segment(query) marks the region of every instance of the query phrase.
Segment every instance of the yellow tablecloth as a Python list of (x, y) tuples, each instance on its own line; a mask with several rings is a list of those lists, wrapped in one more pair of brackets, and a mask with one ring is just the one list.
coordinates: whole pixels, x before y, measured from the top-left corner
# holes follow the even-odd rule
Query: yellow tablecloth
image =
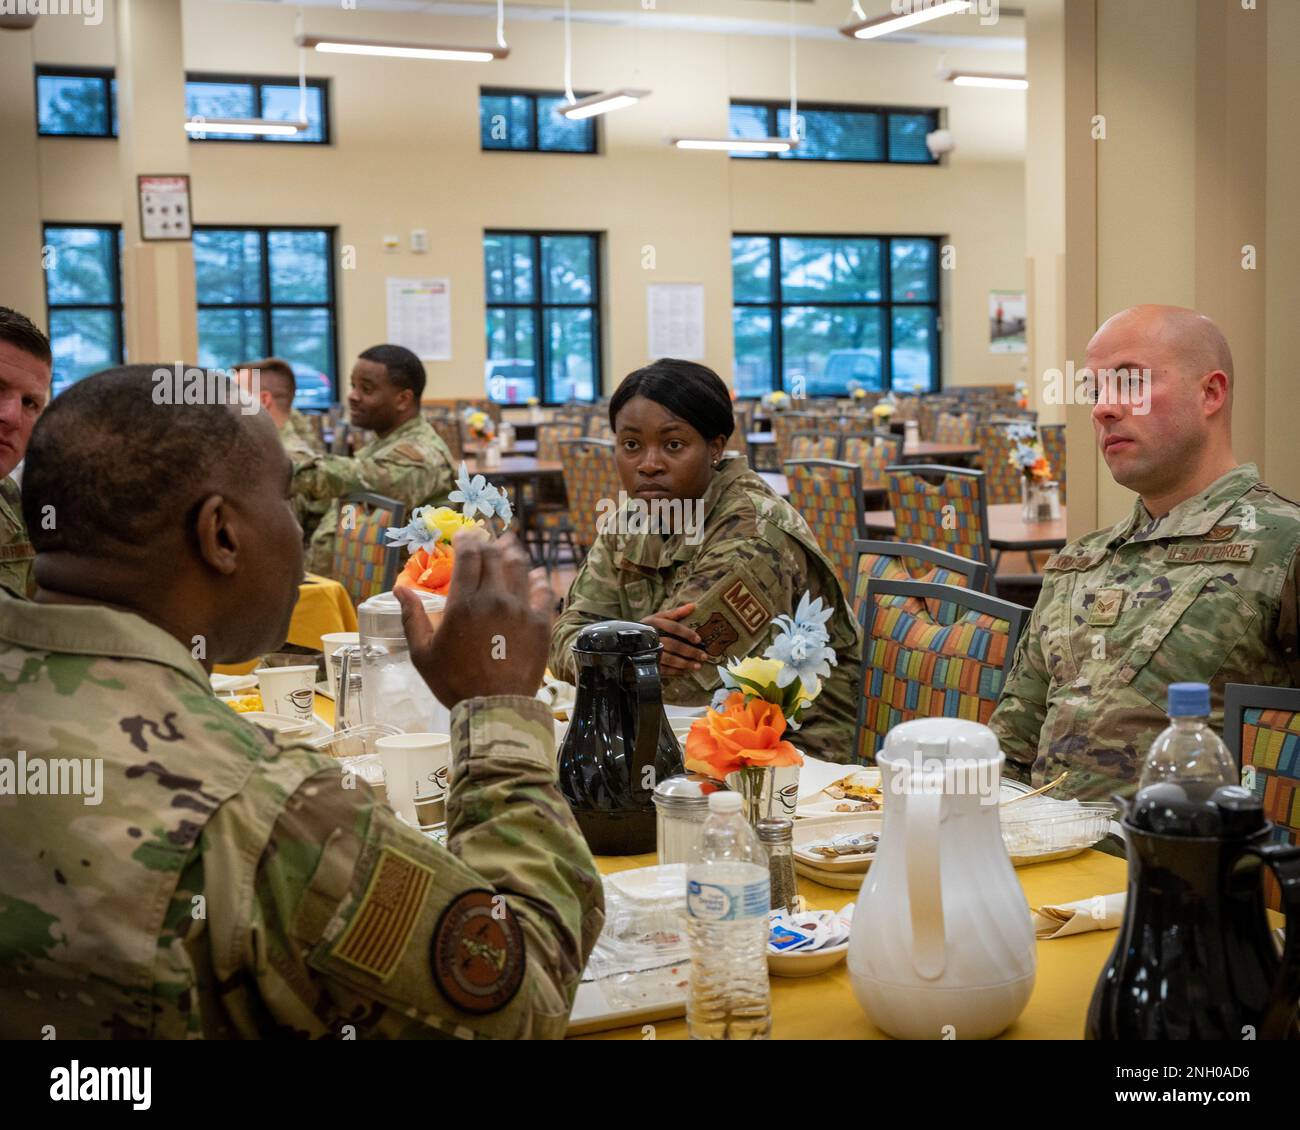
[[(1116, 941), (1116, 930), (1100, 931), (1037, 943), (1038, 967), (1034, 992), (1025, 1010), (1003, 1038), (1012, 1039), (1082, 1039), (1086, 1014), (1096, 980)], [(853, 995), (846, 961), (826, 973), (809, 979), (771, 978), (774, 1039), (881, 1039), (886, 1038), (866, 1017)], [(1126, 889), (1126, 862), (1093, 850), (1070, 859), (1018, 868), (1016, 872), (1031, 906), (1075, 900)], [(800, 876), (799, 889), (812, 909), (836, 909), (857, 898), (854, 891), (830, 889)], [(597, 862), (602, 872), (608, 873), (655, 864), (654, 855), (600, 858)], [(687, 1039), (685, 1018), (654, 1022), (655, 1039)], [(574, 1039), (645, 1039), (641, 1024)]]
[[(315, 575), (309, 574), (300, 586), (299, 599), (294, 610), (288, 632), (287, 643), (315, 651), (322, 651), (322, 637), (330, 633), (355, 631), (359, 628), (356, 613), (346, 589), (336, 581)], [(239, 675), (252, 671), (259, 661), (254, 660), (245, 664), (216, 666), (214, 670), (219, 673)]]

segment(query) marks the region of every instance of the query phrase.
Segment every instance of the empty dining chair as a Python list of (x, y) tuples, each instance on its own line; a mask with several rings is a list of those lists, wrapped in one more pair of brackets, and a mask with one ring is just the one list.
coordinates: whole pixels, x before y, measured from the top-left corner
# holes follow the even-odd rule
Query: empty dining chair
[(868, 585), (873, 580), (907, 580), (940, 585), (952, 585), (981, 592), (987, 588), (988, 566), (957, 555), (916, 544), (868, 539), (856, 542), (857, 566), (852, 598), (853, 610), (861, 625), (866, 602)]
[(933, 442), (958, 445), (974, 445), (975, 426), (973, 417), (967, 415), (944, 412), (938, 415), (934, 427)]
[(841, 434), (839, 449), (835, 457), (844, 462), (856, 463), (863, 471), (863, 491), (887, 490), (887, 479), (886, 468), (898, 462), (902, 455), (903, 437), (887, 432), (847, 431)]
[(399, 500), (367, 492), (353, 492), (344, 496), (340, 502), (331, 574), (345, 589), (355, 606), (370, 597), (392, 588), (406, 551), (387, 543), (385, 535), (388, 527), (401, 527), (406, 519), (406, 506)]
[(836, 432), (824, 431), (803, 431), (794, 433), (790, 438), (789, 449), (791, 459), (816, 459), (833, 460), (837, 458), (840, 437)]
[(772, 433), (779, 458), (778, 465), (793, 457), (791, 453), (791, 443), (793, 435), (797, 432), (817, 431), (825, 426), (824, 422), (815, 415), (807, 412), (783, 411), (775, 413), (771, 416)]
[[(1230, 683), (1224, 687), (1223, 739), (1241, 771), (1242, 784), (1260, 799), (1266, 816), (1274, 824), (1273, 841), (1300, 845), (1300, 689)], [(1271, 869), (1265, 868), (1265, 890), (1266, 904), (1273, 910), (1282, 910), (1281, 894), (1277, 879)]]
[(889, 501), (894, 520), (894, 538), (899, 541), (930, 546), (987, 565), (992, 563), (984, 472), (936, 465), (896, 465), (887, 469)]
[(1060, 500), (1063, 505), (1067, 503), (1066, 473), (1065, 426), (1060, 423), (1050, 425), (1039, 425), (1039, 433), (1046, 458), (1052, 470), (1052, 478), (1058, 483)]
[(836, 567), (845, 593), (851, 592), (857, 565), (855, 542), (863, 537), (862, 472), (857, 464), (833, 460), (801, 459), (783, 463), (791, 503), (807, 522), (824, 553)]
[(1011, 462), (1014, 444), (1008, 432), (1008, 426), (1012, 421), (1001, 418), (985, 419), (977, 424), (975, 430), (975, 442), (979, 449), (979, 464), (986, 476), (986, 496), (988, 504), (1020, 503), (1023, 472)]
[(871, 579), (861, 617), (864, 640), (855, 752), (858, 763), (871, 764), (890, 729), (899, 723), (917, 718), (948, 717), (987, 723), (997, 703), (1029, 611), (1021, 606), (953, 585), (900, 580)]
[(579, 551), (584, 556), (594, 543), (597, 532), (598, 506), (603, 500), (617, 501), (621, 488), (615, 460), (614, 440), (585, 437), (558, 440), (573, 537)]
[[(535, 559), (541, 561), (549, 573), (559, 561), (559, 550), (563, 545), (569, 548), (572, 561), (576, 564), (578, 558), (564, 482), (548, 478), (535, 484), (525, 484), (525, 539)], [(569, 418), (536, 425), (537, 455), (538, 462), (561, 462), (561, 440), (582, 439), (584, 425), (581, 420)]]

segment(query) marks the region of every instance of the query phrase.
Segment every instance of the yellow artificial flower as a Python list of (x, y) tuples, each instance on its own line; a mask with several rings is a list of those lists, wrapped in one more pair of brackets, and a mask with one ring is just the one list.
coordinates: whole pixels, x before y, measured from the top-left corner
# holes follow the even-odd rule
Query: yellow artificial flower
[(787, 399), (787, 395), (784, 391), (778, 390), (771, 393), (771, 401), (774, 403), (780, 403)]
[(882, 401), (872, 408), (872, 414), (875, 416), (883, 417), (892, 415), (895, 407), (887, 402)]
[(759, 686), (775, 685), (777, 677), (783, 666), (779, 660), (766, 658), (759, 656), (751, 656), (737, 663), (729, 664), (728, 669), (733, 675), (744, 677)]
[(867, 394), (865, 389), (861, 388), (855, 388), (852, 393), (853, 398), (857, 400), (865, 399)]
[(469, 418), (469, 423), (472, 428), (476, 430), (481, 430), (486, 422), (487, 417), (484, 412), (478, 411), (471, 414)]
[(478, 523), (465, 517), (449, 507), (440, 506), (424, 514), (423, 519), (427, 529), (431, 532), (438, 532), (441, 540), (450, 543), (455, 534), (462, 529), (475, 527)]

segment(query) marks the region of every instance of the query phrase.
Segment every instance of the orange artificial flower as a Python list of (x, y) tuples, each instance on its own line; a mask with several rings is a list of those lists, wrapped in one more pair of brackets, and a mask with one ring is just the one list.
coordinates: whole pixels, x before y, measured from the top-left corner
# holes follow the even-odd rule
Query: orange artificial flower
[(780, 709), (774, 704), (755, 698), (746, 703), (743, 692), (735, 691), (728, 696), (721, 711), (710, 710), (693, 724), (687, 736), (685, 766), (688, 771), (700, 773), (715, 780), (724, 780), (729, 773), (747, 767), (767, 768), (802, 764), (802, 758), (790, 743), (780, 739), (786, 728), (786, 721)]
[(409, 586), (443, 596), (448, 594), (454, 559), (454, 554), (450, 546), (441, 543), (435, 545), (432, 551), (417, 549), (408, 559), (401, 573), (395, 582), (394, 588)]
[(1051, 471), (1050, 465), (1045, 457), (1040, 457), (1030, 466), (1030, 472), (1035, 478), (1046, 479), (1050, 477)]

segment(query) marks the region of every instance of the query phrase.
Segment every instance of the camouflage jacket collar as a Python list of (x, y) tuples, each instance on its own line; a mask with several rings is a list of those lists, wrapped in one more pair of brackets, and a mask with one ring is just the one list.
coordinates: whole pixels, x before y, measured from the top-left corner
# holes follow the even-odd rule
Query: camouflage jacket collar
[[(620, 550), (624, 562), (642, 569), (655, 570), (670, 568), (676, 563), (691, 559), (699, 549), (699, 544), (688, 544), (683, 533), (679, 532), (668, 536), (653, 533), (629, 535)], [(741, 478), (749, 473), (748, 461), (742, 454), (724, 457), (721, 467), (714, 475), (701, 501), (700, 527), (702, 531), (707, 525), (710, 516), (725, 493)]]
[(1108, 547), (1127, 541), (1139, 542), (1181, 537), (1202, 536), (1221, 523), (1224, 516), (1245, 494), (1261, 482), (1257, 467), (1253, 462), (1239, 465), (1212, 483), (1205, 490), (1177, 505), (1161, 518), (1152, 518), (1140, 498), (1135, 502), (1132, 515), (1113, 529), (1107, 543)]
[(34, 651), (154, 662), (177, 670), (210, 693), (211, 685), (204, 669), (179, 640), (136, 614), (99, 605), (76, 605), (38, 604), (12, 598), (5, 590), (0, 596), (0, 639)]
[(431, 428), (421, 416), (417, 415), (399, 426), (382, 438), (376, 437), (355, 454), (357, 458), (371, 457), (403, 442), (422, 435)]

